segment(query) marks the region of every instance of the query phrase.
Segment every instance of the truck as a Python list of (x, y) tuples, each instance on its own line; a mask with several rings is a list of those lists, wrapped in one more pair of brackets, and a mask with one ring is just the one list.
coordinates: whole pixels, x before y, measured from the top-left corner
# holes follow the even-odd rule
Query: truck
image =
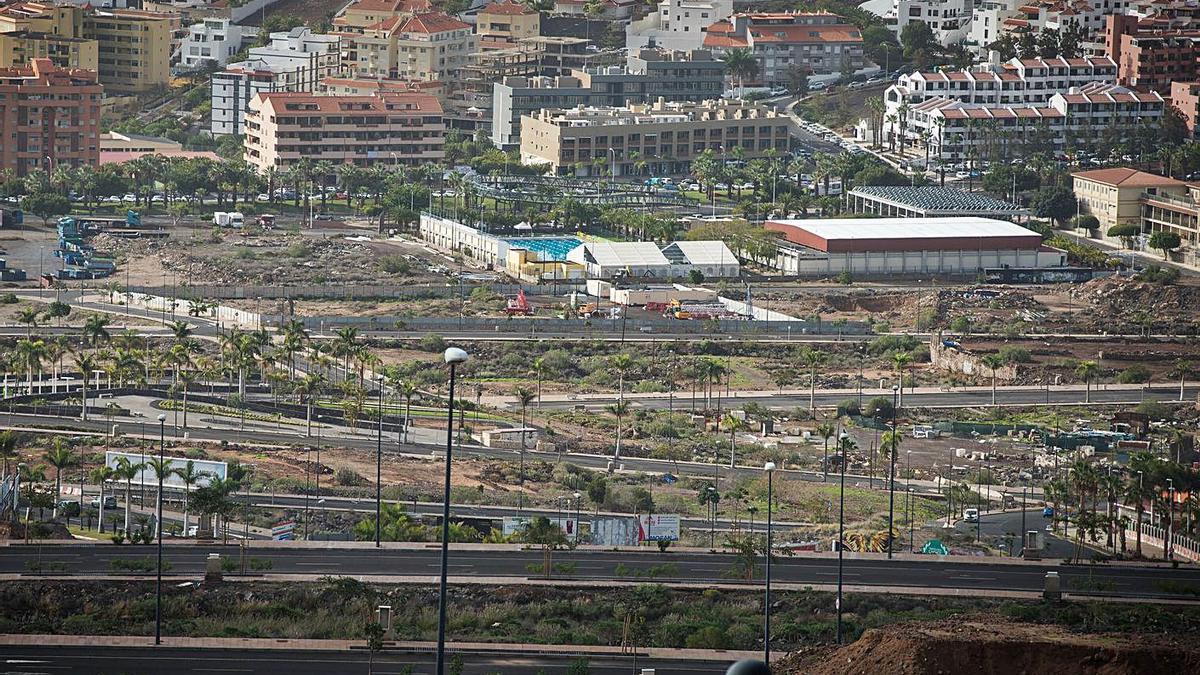
[(213, 213), (213, 224), (219, 227), (242, 228), (245, 223), (244, 215), (240, 212), (222, 212), (218, 211)]

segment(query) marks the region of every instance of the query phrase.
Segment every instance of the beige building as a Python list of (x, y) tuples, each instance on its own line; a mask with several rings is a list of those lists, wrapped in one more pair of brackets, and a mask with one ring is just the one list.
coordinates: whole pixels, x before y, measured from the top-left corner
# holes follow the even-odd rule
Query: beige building
[(415, 14), (401, 13), (388, 16), (374, 23), (363, 25), (353, 24), (348, 16), (340, 17), (337, 34), (342, 40), (342, 70), (352, 77), (394, 78), (431, 81), (438, 80), (444, 81), (457, 79), (459, 71), (466, 66), (469, 54), (474, 50), (475, 38), (470, 25), (439, 12), (426, 12)]
[(520, 39), (540, 35), (541, 13), (515, 0), (500, 0), (486, 6), (477, 14), (476, 33), (481, 41), (513, 43)]
[(575, 173), (580, 176), (607, 174), (622, 176), (641, 174), (658, 175), (681, 174), (689, 171), (692, 160), (707, 149), (719, 154), (741, 147), (746, 159), (763, 157), (770, 149), (781, 155), (789, 149), (791, 124), (788, 118), (767, 107), (734, 101), (665, 102), (661, 99), (652, 104), (637, 104), (626, 107), (580, 107), (569, 109), (546, 109), (521, 117), (521, 160), (532, 163), (549, 163), (555, 174)]
[(94, 10), (85, 18), (84, 37), (98, 41), (100, 81), (106, 86), (106, 90), (118, 93), (141, 93), (168, 86), (170, 78), (170, 60), (172, 31), (179, 26), (179, 16), (132, 10)]
[(245, 122), (245, 159), (261, 173), (272, 167), (284, 171), (304, 157), (313, 162), (328, 161), (334, 164), (417, 166), (444, 160), (445, 127), (441, 107), (436, 97), (417, 93), (383, 93), (373, 96), (317, 96), (305, 93), (260, 93), (253, 98)]
[(10, 68), (27, 64), (37, 58), (49, 58), (56, 67), (70, 69), (82, 69), (95, 71), (98, 67), (98, 46), (97, 41), (51, 34), (21, 31), (10, 33), (0, 33), (0, 68)]
[(1108, 229), (1117, 224), (1141, 224), (1143, 195), (1148, 194), (1173, 195), (1183, 196), (1187, 192), (1185, 182), (1130, 168), (1110, 168), (1072, 173), (1074, 194), (1079, 203), (1079, 213), (1093, 215), (1099, 220), (1101, 232), (1106, 234)]

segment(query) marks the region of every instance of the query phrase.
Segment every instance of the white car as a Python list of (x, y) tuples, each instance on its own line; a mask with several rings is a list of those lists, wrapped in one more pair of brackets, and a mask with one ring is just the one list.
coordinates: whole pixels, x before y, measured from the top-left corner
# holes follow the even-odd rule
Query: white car
[(120, 200), (127, 203), (133, 203), (137, 201), (137, 197), (132, 193), (126, 193)]
[(966, 171), (960, 171), (962, 170), (956, 172), (955, 177), (958, 179), (967, 179), (970, 177), (970, 173)]
[(261, 202), (269, 202), (271, 199), (269, 194), (261, 193), (256, 196), (256, 201)]

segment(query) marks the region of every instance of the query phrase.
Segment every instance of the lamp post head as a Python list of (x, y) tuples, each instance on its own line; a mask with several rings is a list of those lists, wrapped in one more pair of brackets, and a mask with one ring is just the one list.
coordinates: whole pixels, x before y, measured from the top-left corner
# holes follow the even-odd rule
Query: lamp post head
[(767, 461), (763, 466), (763, 470), (767, 472), (771, 472), (775, 470), (776, 466), (774, 462)]
[(575, 499), (579, 499), (582, 496), (580, 492), (577, 491), (573, 493), (573, 495)]
[(844, 441), (849, 438), (849, 434), (844, 431), (842, 431), (839, 436), (839, 441)]
[(445, 350), (444, 355), (444, 359), (447, 364), (457, 364), (466, 362), (468, 360), (468, 356), (467, 352), (459, 348), (451, 347)]
[(898, 392), (899, 386), (898, 384), (893, 384), (892, 389), (894, 393), (897, 392)]
[(157, 416), (157, 420), (161, 423), (165, 422), (166, 418), (166, 414), (160, 414)]

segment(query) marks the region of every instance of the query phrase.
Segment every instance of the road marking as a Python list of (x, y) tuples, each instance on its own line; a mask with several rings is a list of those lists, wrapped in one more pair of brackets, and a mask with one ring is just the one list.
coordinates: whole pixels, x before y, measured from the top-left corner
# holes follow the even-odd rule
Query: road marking
[(196, 668), (192, 670), (195, 670), (197, 672), (253, 672), (253, 669), (245, 669), (223, 668)]
[(315, 566), (322, 567), (330, 565), (331, 563), (320, 562), (316, 563), (297, 562), (293, 565), (300, 566)]

